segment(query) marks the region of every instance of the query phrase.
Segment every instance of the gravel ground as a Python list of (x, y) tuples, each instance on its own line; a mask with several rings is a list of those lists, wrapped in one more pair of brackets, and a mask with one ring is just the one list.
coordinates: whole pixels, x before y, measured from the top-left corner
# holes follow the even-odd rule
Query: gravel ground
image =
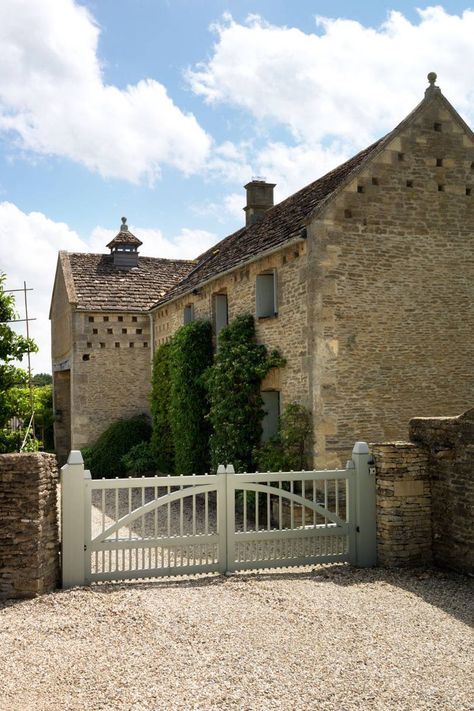
[(0, 711), (49, 711), (53, 709), (85, 711), (141, 711), (169, 709), (316, 710), (391, 709), (398, 711), (435, 709), (474, 710), (474, 606), (473, 581), (464, 577), (434, 572), (355, 570), (345, 566), (319, 566), (311, 568), (224, 576), (204, 576), (61, 591), (29, 601), (7, 603), (0, 606)]

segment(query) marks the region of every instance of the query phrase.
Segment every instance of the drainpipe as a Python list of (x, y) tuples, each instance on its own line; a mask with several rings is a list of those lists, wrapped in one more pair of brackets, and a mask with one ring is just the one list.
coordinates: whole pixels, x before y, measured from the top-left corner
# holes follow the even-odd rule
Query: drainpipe
[(150, 328), (150, 352), (151, 356), (150, 365), (151, 375), (153, 374), (153, 370), (154, 350), (154, 333), (153, 314), (149, 312)]

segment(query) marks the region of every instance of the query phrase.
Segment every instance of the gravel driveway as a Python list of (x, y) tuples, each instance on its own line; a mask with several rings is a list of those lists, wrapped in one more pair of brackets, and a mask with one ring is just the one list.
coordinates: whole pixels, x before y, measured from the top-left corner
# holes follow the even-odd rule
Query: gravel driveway
[(394, 572), (381, 569), (355, 570), (345, 566), (322, 566), (233, 576), (206, 576), (61, 591), (29, 601), (4, 603), (0, 608), (0, 711), (130, 711), (178, 709), (307, 710), (467, 710), (474, 710), (474, 581), (458, 576), (439, 573)]

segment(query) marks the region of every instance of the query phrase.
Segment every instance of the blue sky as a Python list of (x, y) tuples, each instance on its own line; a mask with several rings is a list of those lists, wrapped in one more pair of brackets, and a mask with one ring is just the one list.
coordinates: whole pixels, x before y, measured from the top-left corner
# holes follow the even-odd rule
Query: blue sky
[(57, 251), (102, 251), (126, 215), (132, 230), (143, 240), (142, 255), (192, 258), (243, 223), (244, 183), (255, 174), (277, 183), (276, 200), (286, 197), (394, 127), (422, 98), (428, 71), (438, 72), (438, 85), (471, 126), (474, 122), (474, 14), (464, 2), (416, 5), (410, 2), (324, 2), (271, 0), (78, 0), (4, 0), (0, 5), (0, 168), (1, 269), (7, 273), (9, 288), (16, 288), (25, 280), (35, 289), (31, 297), (32, 331), (42, 350), (33, 360), (35, 371), (50, 370), (48, 309)]

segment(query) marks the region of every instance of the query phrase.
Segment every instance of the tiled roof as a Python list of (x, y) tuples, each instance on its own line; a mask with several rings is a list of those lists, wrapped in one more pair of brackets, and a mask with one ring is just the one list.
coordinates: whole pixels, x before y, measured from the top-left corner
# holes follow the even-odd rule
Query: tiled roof
[(146, 257), (138, 257), (138, 266), (130, 269), (118, 269), (113, 265), (113, 255), (106, 255), (82, 253), (64, 253), (60, 254), (62, 265), (69, 263), (75, 293), (73, 297), (79, 309), (95, 311), (121, 310), (128, 311), (140, 311), (148, 309), (195, 266), (195, 262), (184, 260), (171, 260)]
[(121, 230), (107, 246), (107, 248), (111, 248), (118, 244), (129, 244), (137, 247), (143, 244), (137, 237), (127, 230)]
[(374, 153), (384, 139), (376, 142), (327, 174), (268, 210), (261, 220), (247, 228), (243, 228), (227, 237), (197, 258), (195, 267), (175, 286), (170, 289), (157, 303), (164, 303), (196, 287), (201, 283), (245, 262), (259, 254), (277, 247), (300, 235), (307, 223), (309, 216), (323, 204), (360, 165)]

